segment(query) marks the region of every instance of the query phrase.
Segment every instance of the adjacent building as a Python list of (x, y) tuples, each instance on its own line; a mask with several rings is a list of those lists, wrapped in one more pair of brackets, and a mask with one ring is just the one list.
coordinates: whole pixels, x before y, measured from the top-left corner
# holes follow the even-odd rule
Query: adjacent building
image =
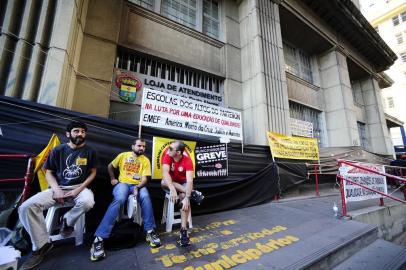
[(271, 131), (294, 136), (317, 136), (321, 147), (360, 146), (375, 153), (393, 155), (393, 147), (388, 128), (401, 125), (398, 120), (385, 113), (381, 89), (388, 87), (394, 82), (383, 73), (395, 62), (396, 56), (359, 11), (358, 4), (347, 0), (238, 0), (69, 0), (17, 1), (0, 1), (0, 94), (21, 99), (42, 103), (136, 124), (139, 119), (141, 87), (158, 89), (170, 85), (185, 89), (192, 98), (206, 98), (206, 102), (240, 111), (243, 119), (244, 144), (267, 145), (266, 131)]
[[(361, 4), (361, 10), (365, 16), (377, 32), (390, 47), (397, 54), (398, 58), (392, 66), (386, 72), (394, 82), (391, 87), (385, 88), (382, 92), (384, 100), (384, 110), (389, 114), (399, 119), (403, 122), (406, 122), (406, 33), (406, 2), (403, 0), (379, 1), (364, 0)], [(404, 127), (391, 128), (392, 139), (395, 146), (399, 152), (405, 154), (406, 152), (405, 148), (406, 142)]]

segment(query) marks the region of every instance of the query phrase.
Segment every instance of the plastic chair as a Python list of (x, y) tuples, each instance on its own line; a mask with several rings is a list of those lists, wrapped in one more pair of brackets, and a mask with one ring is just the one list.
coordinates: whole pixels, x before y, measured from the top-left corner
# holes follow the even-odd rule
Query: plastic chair
[(49, 208), (45, 219), (46, 227), (52, 241), (55, 241), (63, 239), (71, 238), (75, 237), (75, 245), (78, 246), (83, 243), (83, 235), (85, 231), (85, 214), (83, 214), (79, 217), (74, 226), (74, 231), (70, 236), (65, 237), (60, 234), (52, 235), (52, 233), (56, 228), (57, 225), (60, 218), (57, 213), (59, 209), (75, 206), (73, 202), (65, 202), (64, 205), (57, 204), (53, 207)]
[[(175, 207), (174, 202), (170, 202), (170, 194), (166, 192), (163, 209), (163, 214), (161, 222), (161, 224), (166, 223), (166, 232), (171, 232), (172, 230), (173, 225), (182, 223), (181, 222), (181, 217), (180, 219), (181, 214), (180, 210), (175, 212)], [(188, 222), (189, 228), (193, 228), (192, 224), (191, 211), (191, 207), (190, 209), (188, 218)]]
[(9, 246), (3, 246), (1, 247), (0, 248), (0, 270), (8, 270), (10, 269), (17, 270), (18, 260), (21, 256), (21, 255), (20, 251), (14, 249), (13, 247)]

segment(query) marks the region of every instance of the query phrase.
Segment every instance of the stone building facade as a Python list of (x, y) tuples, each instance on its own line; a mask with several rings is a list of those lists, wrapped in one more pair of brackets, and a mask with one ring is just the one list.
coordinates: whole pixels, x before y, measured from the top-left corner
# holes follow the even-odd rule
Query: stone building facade
[(390, 121), (383, 111), (381, 89), (390, 86), (391, 80), (382, 73), (392, 65), (397, 57), (363, 17), (354, 3), (348, 0), (287, 0), (283, 1), (271, 0), (74, 0), (15, 1), (9, 0), (0, 2), (0, 94), (128, 122), (136, 123), (139, 116), (139, 104), (129, 104), (116, 98), (112, 88), (118, 70), (128, 70), (137, 74), (219, 94), (224, 98), (224, 105), (242, 113), (245, 144), (267, 145), (266, 132), (271, 131), (289, 135), (297, 135), (310, 124), (313, 136), (318, 137), (321, 146), (334, 147), (359, 145), (374, 153), (393, 154), (393, 148), (388, 130)]

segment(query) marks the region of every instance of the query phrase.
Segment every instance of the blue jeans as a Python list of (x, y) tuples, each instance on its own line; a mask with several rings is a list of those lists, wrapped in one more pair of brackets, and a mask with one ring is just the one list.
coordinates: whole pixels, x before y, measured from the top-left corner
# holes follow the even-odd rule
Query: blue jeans
[[(95, 236), (105, 239), (109, 238), (110, 235), (116, 220), (120, 213), (120, 209), (126, 202), (130, 193), (134, 193), (133, 192), (135, 185), (128, 184), (124, 183), (119, 183), (114, 186), (113, 191), (113, 200), (110, 204), (104, 216), (95, 233)], [(144, 188), (139, 189), (137, 199), (139, 202), (141, 207), (144, 229), (146, 232), (152, 230), (156, 227), (154, 218), (152, 205), (148, 191), (146, 187), (142, 187)]]

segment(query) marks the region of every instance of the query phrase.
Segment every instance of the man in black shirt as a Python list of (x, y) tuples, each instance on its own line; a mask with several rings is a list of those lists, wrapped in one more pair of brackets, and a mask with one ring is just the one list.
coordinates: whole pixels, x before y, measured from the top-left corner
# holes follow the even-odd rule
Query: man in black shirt
[(73, 226), (80, 216), (91, 209), (94, 204), (94, 199), (92, 191), (87, 188), (96, 176), (96, 167), (97, 163), (95, 151), (85, 144), (87, 126), (81, 122), (71, 122), (66, 129), (66, 136), (71, 140), (67, 143), (58, 146), (53, 149), (44, 165), (46, 172), (46, 179), (50, 188), (37, 194), (30, 198), (21, 205), (19, 209), (19, 217), (21, 222), (31, 237), (33, 248), (33, 253), (24, 263), (20, 269), (31, 269), (41, 263), (47, 253), (52, 247), (46, 228), (43, 211), (53, 206), (58, 203), (63, 204), (68, 201), (74, 202), (74, 207), (67, 212), (63, 217), (62, 225), (60, 233), (64, 236), (70, 235), (74, 230)]

